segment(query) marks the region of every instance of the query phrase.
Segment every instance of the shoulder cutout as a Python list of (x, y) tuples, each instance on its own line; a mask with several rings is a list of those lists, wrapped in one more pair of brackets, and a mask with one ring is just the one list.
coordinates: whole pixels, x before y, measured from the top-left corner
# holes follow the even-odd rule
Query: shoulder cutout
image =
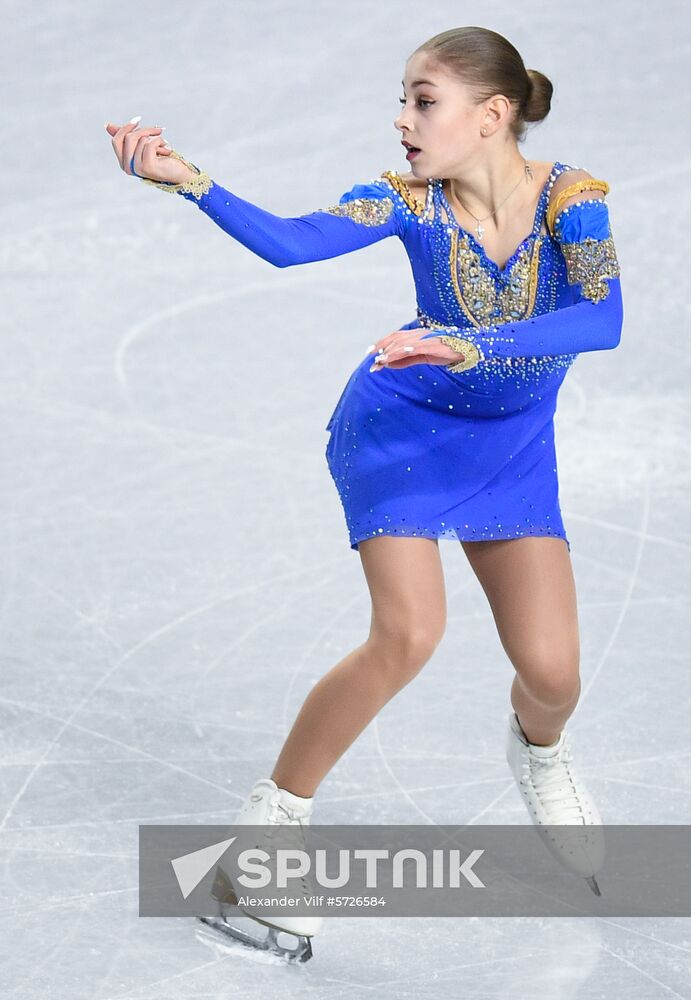
[(549, 232), (554, 236), (554, 228), (557, 215), (566, 208), (583, 200), (602, 199), (610, 190), (609, 185), (603, 180), (594, 178), (588, 171), (579, 168), (561, 172), (554, 182), (550, 195), (546, 217), (546, 222)]

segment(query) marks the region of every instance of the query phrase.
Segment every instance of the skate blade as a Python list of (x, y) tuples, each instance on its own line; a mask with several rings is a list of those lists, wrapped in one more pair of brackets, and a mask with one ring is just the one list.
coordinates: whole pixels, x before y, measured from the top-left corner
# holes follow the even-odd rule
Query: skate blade
[(594, 876), (586, 877), (586, 880), (592, 890), (596, 895), (601, 896), (602, 894), (597, 882)]
[[(222, 867), (218, 865), (211, 891), (211, 896), (219, 902), (219, 916), (198, 918), (203, 922), (224, 934), (257, 950), (270, 952), (290, 962), (304, 962), (313, 956), (310, 938), (275, 926), (253, 915), (244, 915), (253, 931), (259, 926), (267, 929), (266, 937), (258, 937), (230, 923), (226, 915), (226, 904), (236, 906), (238, 901), (234, 886), (228, 874)], [(278, 939), (279, 933), (298, 940), (298, 944), (291, 948), (279, 944)]]
[[(311, 942), (308, 937), (291, 933), (269, 925), (265, 925), (267, 933), (264, 937), (253, 935), (232, 924), (223, 916), (211, 917), (201, 916), (197, 919), (225, 936), (240, 942), (244, 945), (258, 951), (264, 951), (273, 954), (290, 963), (304, 963), (313, 957)], [(279, 934), (284, 934), (291, 938), (297, 938), (298, 943), (292, 948), (280, 944), (278, 940)]]

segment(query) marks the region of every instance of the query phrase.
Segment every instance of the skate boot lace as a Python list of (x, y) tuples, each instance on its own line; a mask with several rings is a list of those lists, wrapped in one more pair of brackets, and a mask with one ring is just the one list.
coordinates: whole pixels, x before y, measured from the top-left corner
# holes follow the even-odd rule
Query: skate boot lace
[(546, 759), (537, 759), (531, 755), (522, 765), (523, 775), (520, 782), (532, 786), (549, 815), (550, 823), (559, 824), (587, 823), (575, 784), (575, 777), (569, 768), (572, 758), (569, 748), (565, 745), (556, 756)]
[[(282, 803), (277, 795), (271, 800), (266, 822), (282, 827), (297, 819), (299, 826), (299, 834), (296, 830), (298, 845), (302, 850), (306, 849), (304, 840), (303, 827), (303, 817)], [(314, 891), (312, 886), (309, 886), (306, 880), (307, 876), (301, 876), (300, 881), (305, 895), (312, 895)], [(268, 839), (272, 839), (274, 831), (267, 830), (264, 836)], [(264, 845), (269, 853), (273, 853), (268, 847)]]

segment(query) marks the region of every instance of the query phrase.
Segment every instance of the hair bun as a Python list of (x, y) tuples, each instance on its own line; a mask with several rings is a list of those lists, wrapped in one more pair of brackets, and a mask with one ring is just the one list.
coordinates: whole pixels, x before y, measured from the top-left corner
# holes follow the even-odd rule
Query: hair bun
[(550, 80), (539, 71), (532, 69), (527, 69), (527, 78), (526, 96), (523, 107), (523, 119), (528, 122), (542, 121), (550, 111), (553, 86)]

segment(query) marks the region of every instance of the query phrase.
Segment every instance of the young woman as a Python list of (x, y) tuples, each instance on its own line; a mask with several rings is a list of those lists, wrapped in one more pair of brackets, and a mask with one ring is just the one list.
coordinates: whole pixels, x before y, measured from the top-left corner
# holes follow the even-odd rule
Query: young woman
[[(343, 505), (352, 548), (359, 553), (373, 604), (369, 638), (315, 684), (299, 713), (271, 774), (256, 783), (237, 821), (253, 824), (308, 824), (317, 785), (376, 714), (428, 661), (444, 633), (446, 608), (438, 538), (458, 538), (488, 598), (503, 646), (514, 667), (506, 756), (530, 814), (552, 853), (599, 892), (593, 877), (604, 859), (599, 811), (572, 766), (564, 728), (580, 694), (577, 606), (570, 552), (559, 505), (553, 419), (559, 387), (579, 352), (616, 348), (620, 340), (623, 312), (618, 266), (606, 203), (607, 183), (570, 164), (526, 161), (519, 150), (528, 122), (542, 121), (549, 111), (553, 86), (541, 72), (526, 69), (518, 51), (500, 34), (475, 26), (442, 32), (421, 45), (406, 62), (400, 113), (396, 121), (411, 169), (405, 176), (391, 170), (342, 194), (338, 204), (297, 218), (279, 218), (234, 195), (163, 143), (159, 129), (107, 125), (122, 170), (187, 199), (236, 240), (279, 268), (334, 257), (394, 235), (403, 242), (411, 263), (417, 296), (417, 318), (373, 344), (349, 379), (328, 424), (327, 462)], [(308, 937), (317, 932), (321, 917), (276, 917), (274, 925)], [(545, 833), (546, 824), (581, 825), (580, 847)]]

